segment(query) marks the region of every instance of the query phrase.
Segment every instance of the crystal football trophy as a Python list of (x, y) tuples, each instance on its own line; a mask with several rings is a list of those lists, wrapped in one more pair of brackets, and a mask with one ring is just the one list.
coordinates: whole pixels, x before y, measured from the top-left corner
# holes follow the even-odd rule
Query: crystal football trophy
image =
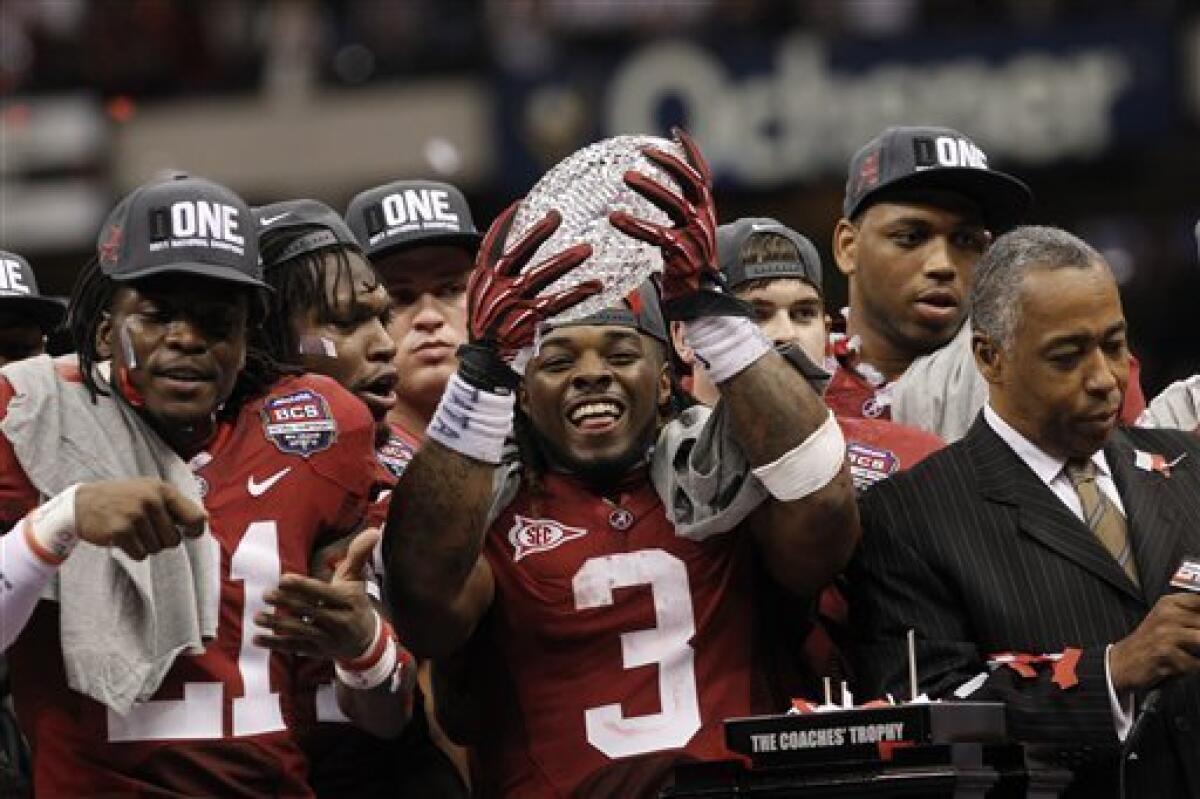
[(551, 210), (558, 210), (563, 222), (528, 262), (530, 268), (578, 242), (592, 245), (591, 257), (546, 288), (542, 294), (561, 292), (594, 278), (604, 285), (603, 291), (553, 318), (556, 323), (580, 319), (619, 302), (653, 273), (662, 270), (662, 259), (658, 248), (630, 237), (613, 227), (607, 218), (610, 212), (622, 210), (655, 224), (670, 225), (672, 220), (662, 211), (624, 183), (624, 173), (632, 168), (674, 192), (681, 191), (677, 181), (642, 153), (642, 148), (650, 145), (687, 160), (681, 145), (661, 137), (625, 135), (609, 138), (580, 149), (556, 165), (539, 180), (521, 204), (507, 238), (506, 250)]

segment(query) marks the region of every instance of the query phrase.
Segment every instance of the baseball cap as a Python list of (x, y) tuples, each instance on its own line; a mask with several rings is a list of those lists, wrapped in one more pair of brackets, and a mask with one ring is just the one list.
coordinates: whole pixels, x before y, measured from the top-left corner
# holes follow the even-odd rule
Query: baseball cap
[(482, 237), (476, 228), (468, 205), (462, 193), (454, 186), (439, 182), (419, 180), (401, 180), (363, 191), (351, 200), (346, 210), (346, 221), (369, 259), (374, 260), (401, 249), (419, 245), (442, 244), (461, 246), (472, 254), (477, 250)]
[(33, 269), (25, 259), (16, 253), (0, 250), (0, 312), (10, 313), (31, 319), (45, 332), (49, 332), (61, 323), (65, 315), (65, 306), (54, 298), (42, 296), (39, 291)]
[(230, 189), (205, 179), (178, 173), (166, 180), (142, 185), (120, 201), (107, 218), (97, 242), (99, 264), (104, 274), (116, 281), (129, 281), (166, 273), (189, 273), (212, 279), (264, 288), (255, 223), (248, 205)]
[[(309, 253), (337, 246), (345, 246), (361, 253), (361, 247), (345, 221), (330, 207), (318, 201), (309, 199), (295, 199), (276, 203), (252, 209), (263, 258), (263, 269), (268, 269)], [(296, 234), (288, 243), (277, 251), (268, 252), (268, 248), (264, 246), (274, 234), (292, 232)]]
[[(822, 287), (822, 268), (819, 255), (815, 247), (808, 238), (772, 218), (748, 217), (717, 227), (718, 264), (721, 272), (730, 288), (735, 288), (740, 284), (754, 279), (792, 277), (801, 279), (811, 284), (821, 293)], [(772, 261), (754, 264), (741, 264), (741, 254), (750, 237), (760, 234), (775, 234), (783, 237), (794, 245), (799, 254), (799, 260)]]
[(851, 159), (843, 206), (844, 216), (851, 218), (864, 209), (885, 190), (906, 187), (947, 189), (961, 194), (978, 204), (988, 227), (995, 232), (1007, 230), (1022, 220), (1032, 204), (1032, 192), (1024, 182), (1012, 176), (990, 168), (985, 153), (965, 135), (949, 128), (931, 127), (890, 127), (862, 147)]
[(550, 325), (555, 328), (590, 325), (613, 325), (633, 328), (661, 342), (670, 350), (671, 344), (667, 327), (658, 298), (658, 290), (653, 281), (648, 279), (631, 292), (619, 303), (574, 321)]

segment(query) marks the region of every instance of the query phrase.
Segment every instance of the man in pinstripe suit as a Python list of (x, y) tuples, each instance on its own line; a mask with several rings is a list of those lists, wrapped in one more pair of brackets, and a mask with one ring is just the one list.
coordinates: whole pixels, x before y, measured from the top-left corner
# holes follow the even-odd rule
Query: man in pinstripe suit
[[(935, 698), (1005, 701), (1011, 737), (1038, 744), (1036, 751), (1076, 772), (1069, 796), (1117, 796), (1123, 755), (1129, 797), (1200, 797), (1200, 594), (1170, 593), (1169, 580), (1184, 555), (1200, 556), (1200, 441), (1181, 432), (1118, 428), (1117, 417), (1129, 372), (1125, 324), (1115, 281), (1099, 253), (1072, 235), (1052, 228), (1025, 227), (1000, 237), (979, 264), (970, 305), (974, 355), (989, 388), (989, 402), (966, 437), (913, 468), (878, 484), (861, 498), (864, 540), (850, 571), (852, 610), (860, 636), (858, 696), (906, 695), (905, 632), (915, 628), (922, 690)], [(1011, 669), (999, 654), (1052, 655)]]

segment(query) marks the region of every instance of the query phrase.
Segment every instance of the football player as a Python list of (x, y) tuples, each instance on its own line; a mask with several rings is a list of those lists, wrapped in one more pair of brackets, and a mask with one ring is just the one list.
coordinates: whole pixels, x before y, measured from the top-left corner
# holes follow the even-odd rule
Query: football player
[[(840, 431), (819, 398), (747, 319), (724, 315), (729, 299), (707, 288), (716, 271), (714, 211), (709, 173), (695, 145), (681, 134), (686, 161), (651, 147), (645, 153), (680, 182), (678, 195), (631, 171), (625, 179), (676, 223), (664, 228), (618, 212), (609, 217), (618, 229), (661, 248), (664, 259), (664, 309), (685, 323), (689, 343), (708, 364), (724, 400), (714, 414), (699, 406), (669, 420), (668, 333), (647, 292), (575, 323), (549, 325), (519, 381), (509, 363), (533, 344), (538, 325), (600, 290), (594, 280), (545, 297), (539, 292), (587, 259), (591, 247), (579, 244), (530, 266), (530, 258), (561, 221), (553, 212), (505, 251), (515, 205), (492, 224), (468, 288), (471, 336), (427, 433), (429, 438), (397, 487), (384, 537), (388, 595), (400, 631), (420, 654), (454, 653), (470, 640), (489, 654), (488, 746), (480, 747), (484, 795), (656, 796), (677, 761), (723, 757), (723, 718), (780, 708), (756, 666), (753, 559), (761, 555), (775, 578), (801, 594), (813, 595), (844, 565), (859, 538), (857, 519)], [(519, 457), (505, 457), (505, 442), (515, 415)]]
[[(0, 506), (9, 524), (31, 509), (32, 530), (52, 558), (65, 558), (47, 595), (8, 652), (18, 715), (32, 747), (35, 795), (47, 797), (157, 795), (244, 797), (309, 796), (305, 758), (290, 729), (293, 659), (256, 645), (254, 618), (268, 606), (265, 598), (285, 572), (306, 573), (314, 550), (357, 529), (375, 488), (374, 423), (364, 405), (332, 379), (290, 372), (247, 345), (247, 331), (262, 320), (264, 287), (251, 209), (227, 188), (196, 177), (178, 176), (138, 188), (115, 207), (101, 231), (97, 256), (80, 273), (69, 306), (70, 329), (78, 357), (32, 359), (8, 366), (0, 383)], [(397, 653), (394, 641), (380, 624), (355, 641), (360, 676)], [(332, 629), (346, 622), (339, 610), (310, 604), (290, 607), (294, 623)], [(143, 549), (90, 546), (107, 532), (114, 538), (135, 531)], [(202, 536), (171, 547), (198, 523), (208, 527)]]
[[(379, 464), (389, 470), (389, 485), (408, 461), (396, 459), (390, 447), (396, 435), (386, 417), (396, 404), (396, 347), (388, 332), (393, 307), (388, 291), (343, 219), (327, 206), (312, 200), (294, 200), (255, 208), (266, 280), (273, 289), (271, 313), (262, 329), (266, 350), (281, 361), (333, 377), (362, 399), (376, 420)], [(304, 732), (303, 742), (310, 761), (310, 782), (318, 796), (452, 795), (466, 790), (453, 765), (431, 743), (421, 704), (412, 713), (411, 668), (400, 683), (385, 682), (373, 691), (357, 691), (338, 680), (337, 698), (359, 704), (355, 719), (375, 735), (365, 735), (352, 727), (333, 699), (335, 651), (304, 634), (305, 628), (295, 628), (292, 635), (263, 638), (264, 644), (326, 657), (304, 666), (298, 710)], [(339, 595), (369, 621), (371, 608), (364, 606), (362, 583), (354, 583), (355, 593), (312, 579), (289, 577), (281, 584), (280, 594), (303, 590), (336, 602)], [(314, 567), (314, 577), (327, 579), (334, 568), (327, 562), (335, 553), (322, 553)], [(372, 506), (372, 521), (381, 525), (387, 514), (387, 495)]]
[[(947, 128), (894, 126), (864, 145), (851, 159), (843, 206), (844, 214), (835, 227), (832, 246), (836, 264), (849, 280), (849, 307), (845, 314), (846, 334), (834, 342), (839, 361), (825, 398), (839, 416), (893, 419), (935, 433), (949, 443), (963, 436), (986, 400), (986, 388), (971, 355), (965, 300), (972, 270), (993, 238), (1024, 218), (1033, 200), (1029, 188), (1017, 178), (990, 167), (982, 149), (961, 133)], [(1145, 405), (1135, 374), (1126, 396), (1123, 418), (1130, 423)]]
[(392, 440), (380, 450), (398, 476), (415, 452), (456, 364), (456, 350), (466, 339), (466, 283), (481, 237), (475, 227), (468, 204), (459, 190), (448, 184), (429, 181), (397, 181), (363, 191), (350, 201), (345, 217), (364, 253), (382, 277), (394, 303), (388, 329), (398, 349), (394, 360), (399, 374), (395, 406), (388, 415), (392, 426)]
[[(424, 432), (457, 365), (456, 350), (466, 339), (466, 284), (481, 238), (464, 195), (451, 184), (421, 180), (400, 180), (368, 189), (355, 196), (347, 206), (345, 218), (367, 258), (382, 277), (393, 300), (388, 332), (398, 347), (394, 361), (397, 368), (396, 405), (388, 415), (391, 436), (379, 450), (380, 457), (398, 478), (424, 440)], [(435, 690), (429, 665), (421, 663), (419, 675), (431, 735), (440, 750), (454, 762), (464, 784), (468, 773), (466, 753), (452, 744), (435, 721), (443, 715), (434, 709)], [(437, 752), (430, 752), (429, 775), (439, 770)], [(446, 785), (440, 790), (443, 796), (462, 795)], [(418, 735), (419, 722), (408, 735)]]

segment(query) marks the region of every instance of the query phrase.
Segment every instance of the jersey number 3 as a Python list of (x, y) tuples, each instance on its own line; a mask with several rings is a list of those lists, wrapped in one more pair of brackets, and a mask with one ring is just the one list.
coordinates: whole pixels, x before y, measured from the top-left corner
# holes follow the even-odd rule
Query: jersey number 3
[(585, 725), (588, 742), (610, 758), (619, 758), (685, 746), (700, 728), (701, 723), (694, 665), (694, 651), (689, 642), (695, 634), (695, 622), (688, 576), (684, 562), (659, 548), (590, 559), (584, 563), (573, 579), (573, 590), (577, 609), (581, 610), (613, 606), (615, 589), (643, 585), (650, 585), (655, 614), (655, 627), (621, 634), (623, 666), (630, 669), (657, 663), (661, 712), (627, 718), (617, 702), (585, 710)]
[[(237, 664), (243, 685), (243, 696), (232, 698), (232, 734), (237, 737), (285, 730), (279, 694), (271, 692), (269, 681), (269, 652), (253, 644), (255, 613), (266, 609), (263, 594), (278, 584), (281, 570), (277, 527), (275, 521), (259, 521), (249, 525), (230, 561), (230, 579), (243, 581), (245, 598), (242, 615), (242, 637)], [(109, 742), (216, 739), (223, 738), (225, 697), (223, 684), (219, 682), (185, 683), (184, 698), (176, 700), (155, 700), (136, 704), (126, 717), (108, 709)], [(219, 601), (220, 585), (214, 595)]]

